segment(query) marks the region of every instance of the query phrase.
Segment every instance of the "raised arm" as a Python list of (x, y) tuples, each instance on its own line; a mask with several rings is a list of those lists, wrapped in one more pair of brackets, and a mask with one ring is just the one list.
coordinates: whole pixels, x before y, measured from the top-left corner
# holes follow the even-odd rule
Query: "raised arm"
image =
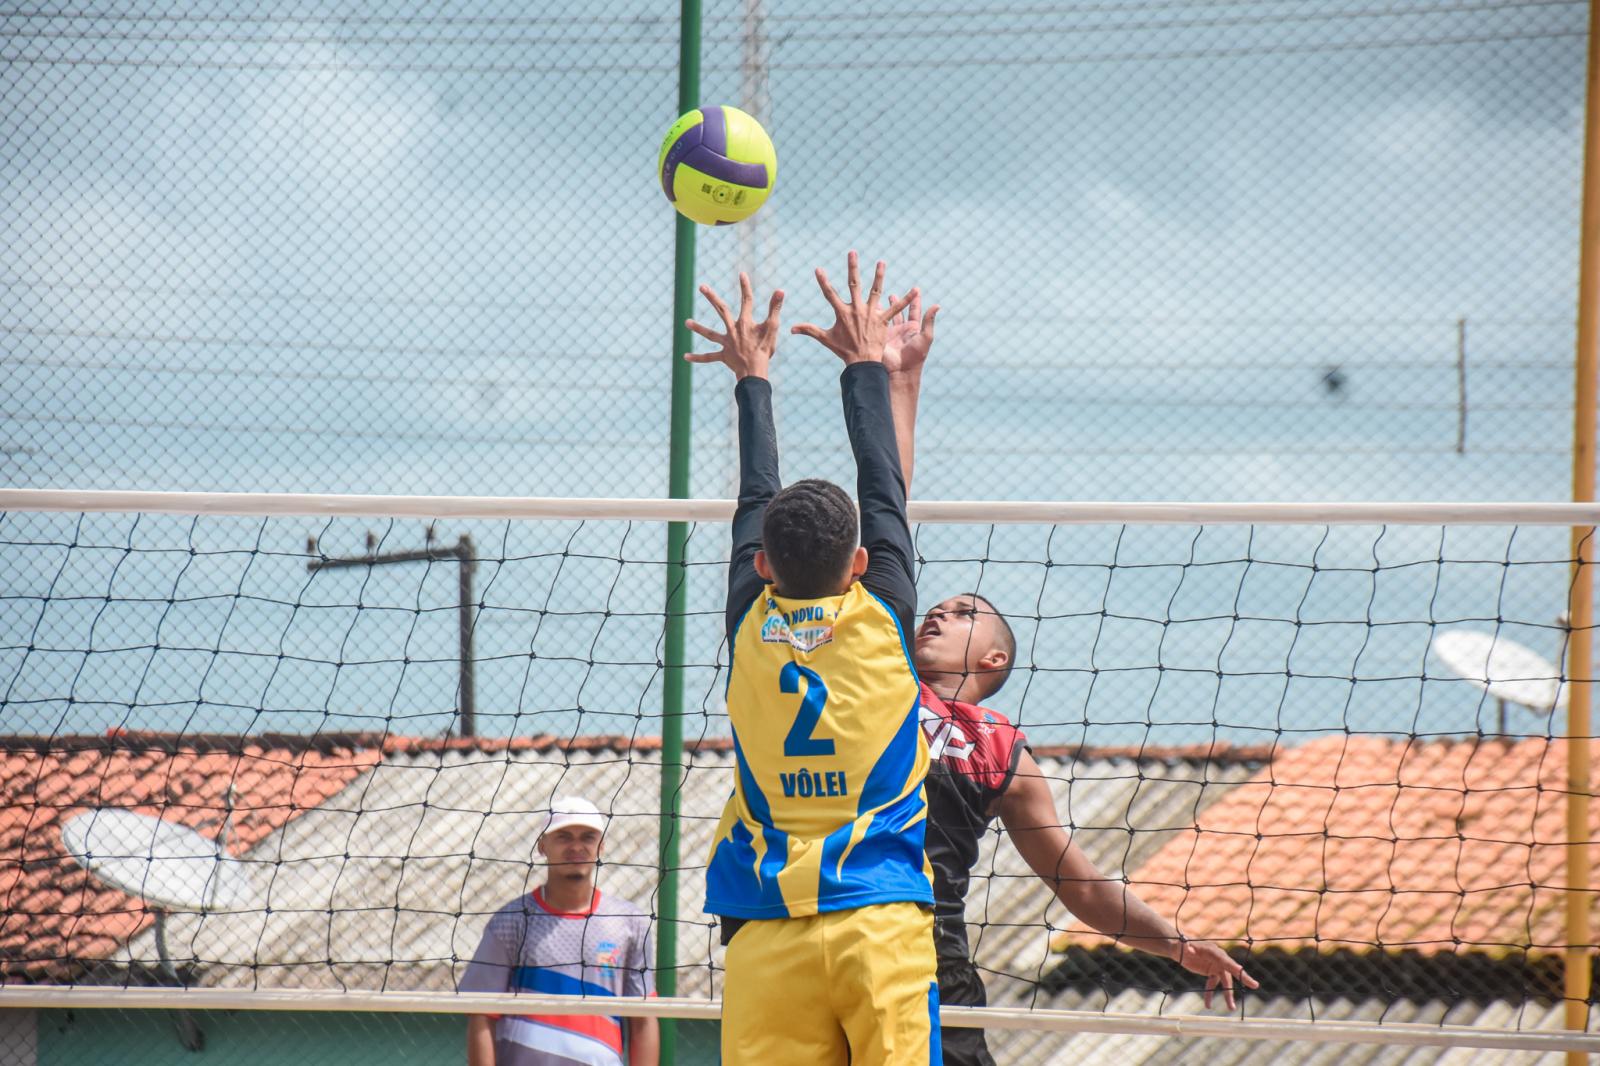
[[(889, 374), (889, 390), (901, 468), (908, 496), (913, 482), (915, 446), (915, 431), (923, 367), (933, 341), (939, 305), (931, 306), (924, 315), (920, 293), (913, 293), (907, 310), (890, 321), (886, 334), (884, 364)], [(890, 304), (897, 299), (891, 294)]]
[(720, 346), (717, 352), (685, 354), (687, 360), (698, 363), (721, 362), (735, 374), (735, 396), (738, 409), (740, 460), (740, 490), (732, 531), (726, 622), (730, 634), (764, 584), (752, 565), (754, 556), (761, 546), (762, 518), (767, 504), (781, 487), (768, 372), (779, 334), (779, 314), (785, 294), (779, 289), (772, 294), (767, 318), (758, 324), (753, 318), (754, 293), (747, 273), (739, 274), (741, 300), (737, 318), (709, 285), (699, 289), (720, 317), (727, 332), (720, 333), (690, 319), (688, 329)]
[(1228, 1009), (1235, 1008), (1234, 981), (1252, 989), (1259, 987), (1255, 979), (1214, 943), (1184, 939), (1171, 924), (1138, 898), (1124, 881), (1107, 878), (1065, 832), (1046, 779), (1032, 756), (1024, 750), (1011, 783), (999, 801), (999, 814), (1020, 854), (1070, 911), (1091, 927), (1125, 945), (1169, 958), (1188, 970), (1206, 978), (1204, 1001), (1210, 1007), (1215, 989), (1221, 987)]
[(878, 261), (869, 293), (862, 297), (858, 255), (852, 251), (848, 258), (848, 304), (842, 301), (821, 267), (816, 272), (819, 286), (835, 313), (835, 325), (826, 331), (813, 324), (796, 325), (793, 332), (814, 338), (835, 353), (845, 364), (841, 384), (846, 424), (857, 467), (857, 497), (861, 515), (861, 542), (869, 554), (863, 585), (884, 599), (900, 620), (903, 632), (910, 634), (915, 622), (915, 587), (912, 561), (914, 554), (906, 518), (906, 490), (901, 471), (888, 374), (884, 362), (888, 323), (919, 296), (915, 291), (885, 308), (882, 304), (885, 263)]

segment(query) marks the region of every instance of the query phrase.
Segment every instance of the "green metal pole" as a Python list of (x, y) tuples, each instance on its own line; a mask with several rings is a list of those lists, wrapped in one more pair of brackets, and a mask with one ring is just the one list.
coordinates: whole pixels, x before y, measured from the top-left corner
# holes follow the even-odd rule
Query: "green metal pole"
[[(679, 845), (678, 828), (679, 797), (683, 778), (683, 733), (686, 589), (687, 570), (684, 562), (688, 528), (679, 521), (668, 526), (663, 697), (660, 848), (659, 929), (657, 944), (657, 989), (662, 996), (676, 995)], [(669, 469), (669, 495), (673, 498), (688, 498), (692, 386), (689, 366), (681, 356), (691, 350), (691, 335), (683, 323), (694, 314), (696, 225), (681, 214), (676, 217)], [(699, 0), (681, 0), (678, 115), (699, 107), (700, 81), (701, 13)], [(676, 1022), (664, 1018), (660, 1024), (662, 1066), (674, 1066), (676, 1059)]]

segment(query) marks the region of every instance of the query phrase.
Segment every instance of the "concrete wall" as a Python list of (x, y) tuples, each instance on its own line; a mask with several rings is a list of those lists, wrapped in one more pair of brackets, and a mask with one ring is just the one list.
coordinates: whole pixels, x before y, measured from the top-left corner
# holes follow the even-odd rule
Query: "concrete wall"
[(0, 1013), (0, 1066), (37, 1066), (38, 1058), (37, 1035), (37, 1016), (35, 1011), (30, 1009), (2, 1009)]
[[(32, 1012), (0, 1012), (0, 1066), (207, 1066), (395, 1066), (412, 1063), (444, 1064), (464, 1063), (464, 1021), (460, 1016), (316, 1012), (192, 1011), (191, 1018), (204, 1035), (205, 1045), (200, 1052), (188, 1052), (181, 1044), (171, 1011), (49, 1010), (37, 1012), (37, 1057), (32, 1057), (34, 1047), (12, 1031), (35, 1031), (18, 1017)], [(717, 1025), (709, 1022), (679, 1022), (679, 1066), (709, 1066), (717, 1062)], [(6, 1057), (26, 1052), (30, 1057)]]

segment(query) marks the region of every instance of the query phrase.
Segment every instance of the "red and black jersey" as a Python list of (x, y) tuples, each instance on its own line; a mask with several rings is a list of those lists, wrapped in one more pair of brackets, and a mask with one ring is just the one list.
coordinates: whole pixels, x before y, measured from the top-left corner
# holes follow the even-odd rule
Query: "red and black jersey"
[(934, 872), (935, 914), (944, 917), (962, 917), (971, 870), (978, 860), (980, 840), (993, 816), (994, 803), (1010, 785), (1027, 741), (1021, 730), (1000, 713), (978, 705), (941, 699), (925, 684), (921, 686), (921, 724), (929, 745), (931, 764), (926, 782), (928, 809), (926, 852)]

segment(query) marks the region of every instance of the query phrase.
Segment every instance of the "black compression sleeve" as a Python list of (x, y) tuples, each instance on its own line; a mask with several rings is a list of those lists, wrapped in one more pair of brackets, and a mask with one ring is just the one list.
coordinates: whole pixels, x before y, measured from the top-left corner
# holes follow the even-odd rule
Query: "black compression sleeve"
[(732, 552), (730, 557), (726, 619), (727, 630), (730, 635), (764, 584), (754, 569), (753, 557), (762, 544), (762, 521), (767, 504), (781, 487), (777, 445), (772, 411), (770, 383), (766, 379), (747, 377), (738, 382), (734, 392), (737, 404), (740, 457), (740, 485), (738, 502), (732, 526)]
[(882, 598), (896, 614), (908, 639), (915, 622), (916, 600), (913, 566), (914, 551), (906, 517), (906, 490), (900, 465), (889, 395), (888, 374), (880, 362), (849, 364), (841, 376), (845, 420), (857, 466), (857, 493), (861, 514), (861, 542), (869, 552), (868, 570), (861, 580), (867, 589)]

